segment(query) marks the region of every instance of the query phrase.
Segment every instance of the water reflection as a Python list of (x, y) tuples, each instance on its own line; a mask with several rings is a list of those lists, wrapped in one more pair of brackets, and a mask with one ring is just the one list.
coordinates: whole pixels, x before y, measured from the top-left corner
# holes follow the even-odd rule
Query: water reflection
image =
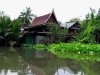
[(16, 49), (12, 48), (6, 48), (8, 47), (5, 48), (1, 47), (3, 48), (0, 48), (0, 75), (29, 75), (27, 74), (32, 72), (29, 72), (28, 65), (26, 65), (23, 61), (22, 57), (20, 56), (19, 55), (16, 51)]
[[(38, 71), (42, 74), (36, 74), (39, 75), (99, 75), (100, 73), (99, 68), (100, 70), (100, 62), (94, 61), (95, 60), (91, 61), (87, 60), (88, 61), (84, 60), (70, 59), (60, 59), (54, 56), (54, 55), (47, 52), (36, 51), (32, 49), (34, 52), (33, 51), (32, 57), (34, 58), (26, 59), (32, 68), (36, 67), (40, 70)], [(31, 49), (27, 49), (30, 50), (31, 50)], [(32, 67), (33, 66), (35, 67)], [(34, 70), (33, 71), (34, 73)]]
[[(74, 74), (71, 70), (70, 68), (66, 67), (64, 68), (60, 68), (56, 71), (55, 75), (74, 75)], [(79, 75), (81, 74), (76, 74)]]
[(98, 61), (81, 60), (73, 59), (60, 59), (58, 58), (54, 55), (49, 52), (45, 51), (39, 51), (33, 50), (33, 48), (29, 47), (31, 48), (25, 47), (27, 48), (23, 47), (25, 48), (0, 48), (0, 75), (100, 75), (100, 62)]

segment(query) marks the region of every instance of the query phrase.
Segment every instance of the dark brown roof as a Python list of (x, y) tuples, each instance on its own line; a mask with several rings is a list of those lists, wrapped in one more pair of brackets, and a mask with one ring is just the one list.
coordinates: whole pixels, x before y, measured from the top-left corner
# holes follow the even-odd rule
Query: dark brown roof
[[(56, 19), (54, 12), (53, 10), (51, 13), (41, 16), (37, 17), (33, 20), (32, 25), (29, 27), (33, 26), (31, 27), (36, 26), (45, 25), (43, 24), (47, 23), (51, 16), (53, 14), (55, 18)], [(57, 21), (58, 20), (56, 20), (56, 21)]]
[(32, 23), (33, 27), (34, 25), (38, 25), (45, 24), (46, 23), (48, 19), (51, 14), (46, 14), (48, 15), (45, 15), (38, 17), (35, 18)]

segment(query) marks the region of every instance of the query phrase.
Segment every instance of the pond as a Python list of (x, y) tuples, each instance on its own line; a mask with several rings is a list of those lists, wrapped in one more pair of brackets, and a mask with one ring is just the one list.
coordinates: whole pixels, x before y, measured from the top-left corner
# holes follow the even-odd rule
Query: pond
[[(27, 48), (12, 48), (4, 47), (0, 47), (0, 75), (100, 75), (100, 61), (95, 59), (96, 60), (82, 60), (71, 58), (59, 58), (55, 55), (54, 55), (51, 53), (47, 51), (38, 51), (34, 50), (31, 48), (25, 47)], [(100, 58), (99, 54), (98, 56), (95, 56), (99, 58)], [(69, 52), (69, 56), (71, 57), (70, 54)], [(72, 54), (75, 55), (77, 54)]]

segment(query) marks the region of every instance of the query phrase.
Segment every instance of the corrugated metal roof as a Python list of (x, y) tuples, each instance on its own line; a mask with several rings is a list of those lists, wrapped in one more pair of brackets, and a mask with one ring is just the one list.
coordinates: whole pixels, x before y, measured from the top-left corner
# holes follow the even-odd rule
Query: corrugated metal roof
[(68, 22), (67, 21), (66, 26), (68, 29), (76, 23), (77, 22)]
[(69, 22), (61, 24), (61, 26), (67, 28), (68, 29), (76, 23), (77, 22)]

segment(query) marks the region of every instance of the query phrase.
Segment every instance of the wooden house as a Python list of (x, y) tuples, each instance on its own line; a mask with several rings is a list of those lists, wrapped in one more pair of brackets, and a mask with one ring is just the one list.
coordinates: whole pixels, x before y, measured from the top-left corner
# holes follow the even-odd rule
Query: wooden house
[(22, 43), (27, 44), (38, 44), (43, 43), (47, 44), (49, 39), (50, 38), (52, 37), (49, 36), (50, 34), (46, 27), (51, 23), (58, 24), (58, 22), (55, 15), (54, 11), (51, 12), (51, 13), (41, 16), (37, 17), (33, 20), (32, 24), (25, 27), (23, 27), (23, 31), (21, 32), (20, 39), (19, 40), (22, 45)]
[(79, 30), (81, 26), (79, 22), (77, 21), (75, 22), (68, 22), (61, 25), (63, 29), (64, 28), (67, 28), (68, 30), (65, 40), (65, 41), (69, 42), (67, 41), (71, 41), (79, 34)]
[[(22, 31), (20, 36), (19, 37), (19, 43), (22, 44), (43, 44), (41, 43), (45, 44), (52, 43), (54, 39), (51, 32), (49, 32), (48, 28), (47, 30), (48, 25), (49, 27), (51, 23), (58, 25), (59, 25), (59, 24), (55, 15), (54, 11), (51, 12), (51, 13), (41, 16), (35, 18), (32, 23), (31, 25), (26, 25), (22, 26)], [(68, 22), (64, 24), (61, 25), (62, 28), (67, 28), (68, 30), (68, 32), (66, 31), (65, 41), (64, 39), (65, 43), (66, 41), (70, 41), (75, 38), (78, 34), (80, 28), (80, 24), (77, 20), (77, 22)]]

